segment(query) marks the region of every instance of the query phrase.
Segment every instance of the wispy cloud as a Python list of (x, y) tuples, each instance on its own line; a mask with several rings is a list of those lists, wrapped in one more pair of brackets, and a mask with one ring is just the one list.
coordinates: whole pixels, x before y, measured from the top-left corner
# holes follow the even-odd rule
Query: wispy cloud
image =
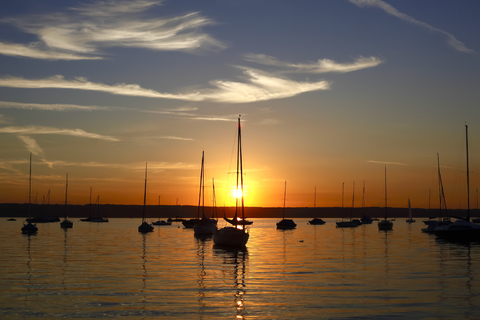
[(0, 108), (5, 109), (16, 109), (33, 110), (56, 111), (72, 111), (77, 110), (84, 111), (107, 110), (118, 109), (122, 109), (119, 107), (91, 106), (86, 106), (67, 104), (48, 104), (26, 103), (0, 101)]
[(459, 51), (463, 52), (470, 53), (474, 52), (474, 50), (468, 48), (452, 34), (432, 26), (424, 22), (418, 20), (406, 14), (399, 11), (395, 8), (389, 4), (381, 0), (348, 0), (352, 3), (360, 7), (371, 6), (377, 7), (383, 10), (389, 14), (394, 16), (409, 23), (416, 25), (429, 30), (435, 32), (443, 34), (447, 37), (447, 41), (448, 45)]
[[(114, 163), (85, 162), (52, 161), (43, 159), (42, 162), (52, 168), (55, 166), (73, 166), (78, 167), (101, 168), (115, 169), (130, 170), (145, 170), (145, 162), (137, 163), (127, 163), (129, 164)], [(149, 171), (162, 170), (168, 170), (191, 169), (196, 169), (198, 166), (193, 165), (180, 162), (171, 163), (169, 162), (152, 162), (148, 161), (148, 167)]]
[(190, 138), (179, 137), (173, 136), (161, 136), (157, 138), (161, 139), (174, 140), (178, 140), (191, 141), (195, 139)]
[(202, 27), (214, 24), (212, 20), (202, 16), (196, 12), (186, 14), (181, 16), (166, 18), (148, 18), (143, 14), (163, 2), (146, 0), (124, 1), (99, 1), (73, 8), (66, 12), (44, 15), (32, 15), (27, 17), (7, 18), (0, 20), (1, 22), (13, 25), (28, 33), (38, 36), (38, 41), (28, 44), (0, 44), (0, 54), (41, 59), (60, 60), (101, 59), (101, 49), (111, 47), (128, 47), (143, 48), (152, 50), (193, 52), (201, 50), (211, 50), (224, 49), (226, 45), (201, 31)]
[(91, 56), (55, 51), (50, 49), (41, 43), (37, 42), (26, 44), (16, 44), (0, 42), (0, 54), (8, 56), (39, 59), (50, 60), (94, 60), (103, 59), (100, 57)]
[(39, 146), (35, 140), (27, 136), (22, 135), (18, 135), (18, 138), (22, 141), (23, 141), (27, 148), (29, 152), (35, 155), (43, 157), (43, 151), (41, 147)]
[(143, 88), (135, 84), (123, 84), (109, 85), (91, 82), (84, 78), (78, 77), (73, 80), (68, 80), (59, 75), (47, 78), (33, 80), (17, 77), (6, 76), (0, 77), (0, 86), (7, 87), (40, 89), (45, 88), (72, 89), (97, 91), (120, 95), (135, 96), (193, 101), (208, 101), (228, 103), (244, 103), (291, 97), (305, 92), (321, 90), (327, 90), (331, 87), (329, 81), (309, 82), (299, 82), (269, 74), (255, 69), (243, 68), (246, 82), (238, 82), (223, 80), (217, 80), (209, 82), (215, 88), (209, 88), (183, 93), (176, 94), (168, 93), (161, 93), (154, 90)]
[(395, 165), (408, 166), (408, 164), (393, 162), (378, 161), (372, 160), (367, 160), (369, 161), (365, 161), (369, 163), (374, 163), (388, 165)]
[(96, 134), (87, 132), (81, 129), (63, 129), (51, 127), (33, 126), (11, 126), (7, 127), (0, 128), (0, 133), (10, 133), (20, 135), (50, 134), (63, 135), (73, 136), (87, 138), (104, 140), (109, 141), (121, 141), (118, 139), (113, 137)]
[(306, 63), (292, 63), (278, 60), (274, 57), (262, 54), (255, 54), (252, 53), (244, 55), (244, 59), (247, 61), (276, 67), (287, 68), (286, 72), (299, 73), (326, 73), (330, 72), (337, 73), (344, 73), (374, 67), (382, 63), (383, 61), (376, 57), (360, 57), (356, 59), (351, 63), (339, 63), (329, 59), (320, 59), (316, 62)]

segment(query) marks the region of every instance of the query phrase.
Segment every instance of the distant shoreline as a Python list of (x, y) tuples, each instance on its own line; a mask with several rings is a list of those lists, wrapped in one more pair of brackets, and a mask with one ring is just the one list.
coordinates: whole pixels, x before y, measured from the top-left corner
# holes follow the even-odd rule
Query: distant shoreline
[[(359, 218), (366, 214), (373, 218), (382, 218), (385, 214), (385, 208), (381, 207), (351, 208), (345, 208), (333, 207), (329, 208), (321, 207), (289, 207), (285, 209), (285, 217), (292, 218), (351, 218), (349, 217)], [(143, 210), (143, 205), (102, 205), (95, 207), (92, 205), (93, 212), (89, 212), (89, 204), (85, 205), (67, 205), (68, 216), (74, 218), (80, 218), (99, 215), (106, 218), (141, 218)], [(150, 219), (155, 218), (192, 218), (197, 217), (198, 210), (197, 206), (148, 205), (146, 208), (146, 217)], [(283, 207), (245, 207), (245, 214), (247, 218), (281, 218), (283, 214)], [(52, 216), (63, 217), (65, 214), (65, 205), (45, 205), (31, 204), (32, 217), (47, 216)], [(0, 217), (28, 217), (28, 204), (5, 204), (0, 204)], [(418, 209), (412, 208), (414, 218), (436, 217), (439, 213), (439, 209)], [(388, 218), (406, 218), (408, 215), (408, 208), (392, 208), (388, 207), (387, 212)], [(218, 217), (223, 218), (224, 209), (227, 217), (232, 217), (235, 213), (235, 207), (217, 208)], [(448, 214), (452, 217), (465, 217), (467, 213), (467, 209), (449, 209)], [(471, 209), (470, 212), (471, 217), (480, 216), (480, 210)], [(205, 215), (212, 216), (212, 207), (205, 207)]]

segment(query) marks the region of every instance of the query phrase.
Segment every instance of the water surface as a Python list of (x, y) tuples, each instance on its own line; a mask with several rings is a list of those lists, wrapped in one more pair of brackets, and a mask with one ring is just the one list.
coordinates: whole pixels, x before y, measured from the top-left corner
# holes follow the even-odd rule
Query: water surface
[(127, 318), (132, 319), (316, 319), (353, 318), (375, 319), (396, 318), (480, 318), (480, 244), (462, 245), (439, 240), (420, 231), (424, 226), (418, 219), (413, 225), (397, 218), (392, 231), (379, 231), (375, 224), (337, 230), (333, 219), (326, 219), (326, 225), (307, 226), (308, 219), (296, 219), (297, 230), (277, 231), (274, 224), (281, 219), (255, 219), (250, 228), (250, 238), (245, 250), (225, 250), (214, 246), (211, 239), (195, 239), (192, 230), (175, 223), (170, 226), (156, 226), (154, 232), (146, 235), (138, 233), (139, 219), (110, 219), (109, 223), (76, 222), (73, 229), (63, 231), (58, 223), (38, 224), (39, 233), (30, 237), (20, 233), (22, 221), (8, 222), (3, 217), (0, 226), (0, 319), (42, 318), (55, 319)]

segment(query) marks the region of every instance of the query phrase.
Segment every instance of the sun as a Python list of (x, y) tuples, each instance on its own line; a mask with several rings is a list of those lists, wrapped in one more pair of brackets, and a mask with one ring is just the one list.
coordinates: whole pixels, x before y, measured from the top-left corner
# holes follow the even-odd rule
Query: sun
[(237, 198), (241, 198), (242, 196), (242, 190), (240, 189), (234, 189), (233, 192), (233, 196)]

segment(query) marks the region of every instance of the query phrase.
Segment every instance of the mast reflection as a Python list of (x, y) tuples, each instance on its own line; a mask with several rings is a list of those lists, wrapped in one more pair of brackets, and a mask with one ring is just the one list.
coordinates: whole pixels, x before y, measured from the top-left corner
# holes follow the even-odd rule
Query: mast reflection
[(245, 304), (246, 287), (245, 278), (247, 264), (248, 254), (247, 248), (239, 249), (234, 249), (222, 247), (214, 245), (213, 248), (214, 255), (222, 260), (222, 265), (227, 266), (221, 269), (225, 280), (233, 279), (233, 286), (234, 290), (233, 299), (233, 303), (236, 312), (235, 317), (237, 319), (245, 319), (246, 313), (247, 315)]

